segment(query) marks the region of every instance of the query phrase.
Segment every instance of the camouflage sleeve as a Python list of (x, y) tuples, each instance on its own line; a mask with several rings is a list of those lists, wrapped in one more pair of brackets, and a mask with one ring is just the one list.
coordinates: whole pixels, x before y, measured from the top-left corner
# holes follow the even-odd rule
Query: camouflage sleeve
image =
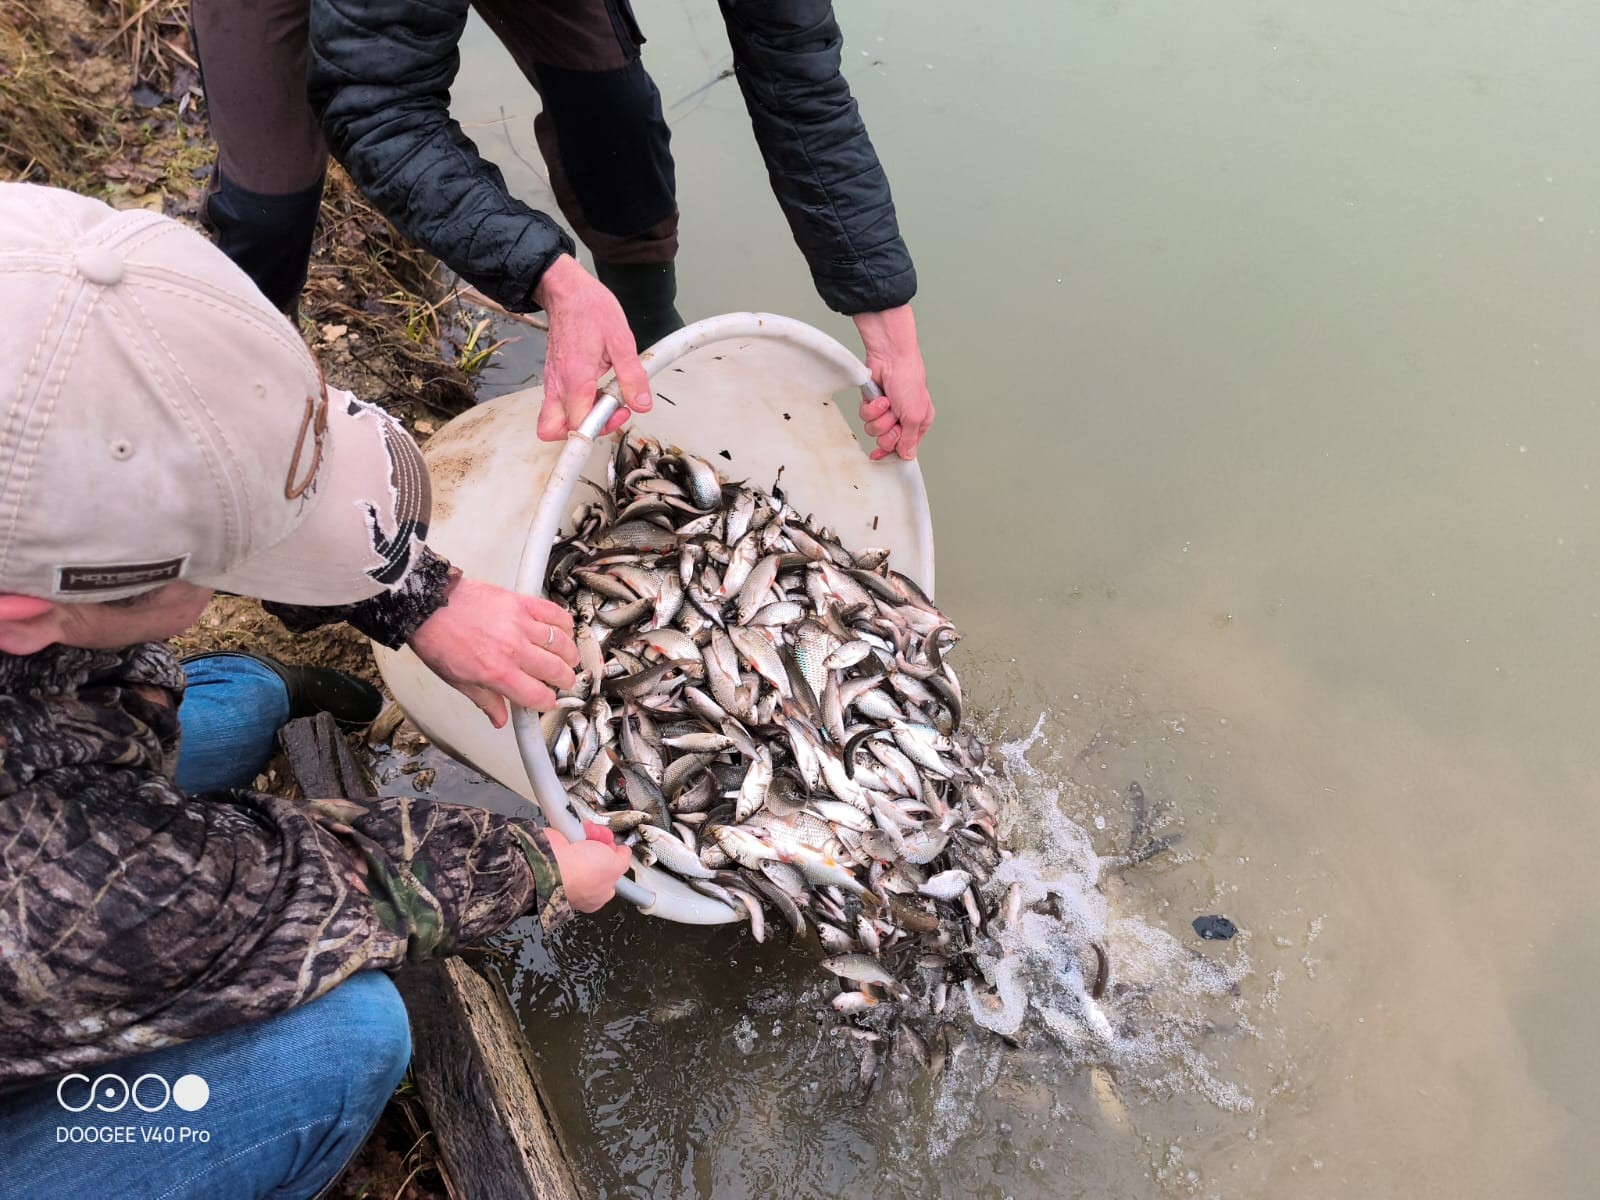
[(103, 774), (88, 788), (25, 787), (0, 796), (0, 886), (0, 1082), (48, 1076), (201, 1036), (289, 1009), (323, 994), (362, 969), (394, 969), (407, 961), (449, 954), (534, 912), (550, 928), (571, 914), (545, 832), (529, 823), (475, 809), (409, 797), (297, 801), (244, 791), (187, 797), (163, 776), (127, 772), (114, 788)]
[(553, 851), (545, 831), (529, 823), (476, 808), (407, 797), (291, 801), (252, 793), (249, 798), (276, 810), (291, 807), (337, 844), (339, 853), (329, 860), (330, 873), (344, 867), (358, 911), (370, 904), (376, 924), (372, 929), (373, 944), (386, 966), (446, 955), (497, 932), (524, 914), (537, 914), (544, 929), (554, 928), (571, 916)]
[(432, 614), (447, 604), (450, 587), (461, 573), (429, 548), (424, 547), (421, 557), (395, 589), (356, 604), (328, 607), (301, 606), (264, 602), (262, 606), (293, 632), (302, 632), (343, 620), (372, 640), (392, 649), (399, 649)]

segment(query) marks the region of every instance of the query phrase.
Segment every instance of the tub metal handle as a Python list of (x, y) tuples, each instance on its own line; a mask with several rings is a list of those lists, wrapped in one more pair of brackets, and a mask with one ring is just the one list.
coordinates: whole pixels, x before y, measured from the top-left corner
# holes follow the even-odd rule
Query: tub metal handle
[[(694, 323), (666, 337), (639, 356), (651, 378), (682, 356), (709, 344), (735, 338), (762, 337), (787, 341), (840, 366), (869, 399), (882, 394), (859, 358), (831, 336), (792, 318), (762, 313), (731, 313)], [(576, 430), (572, 430), (546, 485), (525, 541), (514, 589), (525, 595), (541, 595), (550, 551), (591, 445), (622, 402), (614, 374), (601, 388), (594, 406)], [(565, 802), (565, 793), (543, 740), (537, 713), (513, 704), (512, 718), (519, 754), (547, 822), (574, 842), (583, 838), (581, 823)], [(646, 912), (683, 923), (708, 924), (743, 920), (743, 916), (719, 900), (679, 887), (654, 891), (626, 876), (617, 883), (617, 895)]]

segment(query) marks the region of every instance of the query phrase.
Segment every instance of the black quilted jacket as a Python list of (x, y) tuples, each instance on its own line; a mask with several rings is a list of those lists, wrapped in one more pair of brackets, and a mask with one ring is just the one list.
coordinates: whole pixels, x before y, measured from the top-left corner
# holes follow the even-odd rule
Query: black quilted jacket
[[(401, 230), (499, 303), (521, 311), (535, 306), (530, 295), (546, 267), (574, 245), (555, 220), (511, 198), (499, 169), (484, 159), (448, 113), (449, 89), (459, 67), (457, 44), (466, 23), (470, 0), (312, 0), (310, 93), (333, 151), (363, 191)], [(720, 0), (740, 84), (772, 186), (824, 301), (846, 314), (879, 311), (907, 303), (915, 292), (915, 272), (899, 232), (887, 180), (840, 68), (842, 37), (829, 0)]]

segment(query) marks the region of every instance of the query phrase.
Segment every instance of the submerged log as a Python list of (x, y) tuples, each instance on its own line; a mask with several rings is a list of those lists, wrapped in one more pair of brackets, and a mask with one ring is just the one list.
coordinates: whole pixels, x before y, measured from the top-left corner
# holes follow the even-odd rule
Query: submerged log
[[(407, 966), (394, 977), (410, 1016), (413, 1040), (412, 1078), (433, 1126), (438, 1151), (459, 1194), (472, 1200), (578, 1200), (576, 1177), (542, 1093), (533, 1057), (502, 989), (459, 957)], [(376, 787), (327, 713), (290, 722), (279, 732), (279, 742), (302, 795), (321, 797), (375, 796)]]

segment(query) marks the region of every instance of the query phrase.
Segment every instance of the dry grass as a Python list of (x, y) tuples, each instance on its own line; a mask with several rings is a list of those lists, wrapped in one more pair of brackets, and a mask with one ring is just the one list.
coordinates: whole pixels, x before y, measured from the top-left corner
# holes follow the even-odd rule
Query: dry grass
[(128, 77), (164, 89), (174, 82), (178, 67), (198, 70), (188, 32), (188, 6), (186, 0), (98, 0), (117, 23), (113, 32), (99, 43), (100, 52), (112, 51), (125, 59)]
[(328, 1194), (327, 1200), (464, 1200), (437, 1154), (433, 1134), (409, 1075), (396, 1092), (361, 1156)]
[(329, 171), (311, 270), (301, 303), (308, 334), (315, 336), (329, 326), (347, 331), (327, 350), (350, 357), (381, 386), (383, 399), (422, 406), (434, 415), (452, 416), (470, 406), (475, 398), (463, 360), (474, 314), (451, 300), (432, 256), (406, 242), (366, 200), (336, 165)]
[(85, 94), (64, 66), (59, 44), (66, 32), (39, 17), (36, 6), (23, 0), (0, 0), (0, 163), (7, 179), (41, 183), (67, 183), (81, 176), (100, 150), (110, 115), (106, 107)]
[[(0, 0), (0, 175), (75, 189), (120, 206), (141, 205), (195, 223), (199, 217), (215, 152), (206, 135), (198, 70), (188, 32), (186, 0)], [(471, 378), (491, 360), (498, 344), (479, 327), (485, 314), (454, 298), (431, 255), (408, 244), (333, 165), (329, 173), (308, 283), (301, 300), (302, 327), (334, 380), (392, 408), (407, 420), (453, 416), (474, 402)]]

